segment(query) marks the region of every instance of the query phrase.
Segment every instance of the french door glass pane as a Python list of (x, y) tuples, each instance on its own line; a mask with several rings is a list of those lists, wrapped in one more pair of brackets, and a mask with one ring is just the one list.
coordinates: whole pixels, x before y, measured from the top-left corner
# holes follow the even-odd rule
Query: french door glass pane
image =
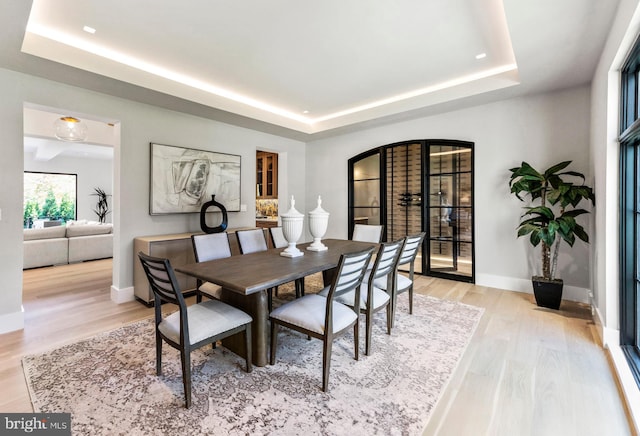
[(354, 207), (379, 207), (379, 200), (378, 198), (380, 190), (380, 180), (362, 180), (360, 181), (354, 181)]
[(445, 272), (451, 272), (457, 275), (470, 276), (472, 275), (471, 243), (456, 242), (440, 240), (432, 240), (430, 246), (430, 265), (432, 271)]
[(380, 167), (380, 154), (378, 153), (362, 159), (356, 162), (353, 167), (353, 172), (354, 180), (375, 179), (379, 179), (380, 175), (379, 169)]
[(378, 208), (354, 207), (354, 224), (359, 224), (380, 225), (380, 209)]
[(440, 173), (463, 172), (471, 172), (471, 149), (467, 147), (452, 146), (446, 145), (433, 145), (429, 147), (430, 165), (430, 173), (433, 174)]
[(443, 145), (430, 145), (428, 149), (429, 157), (429, 250), (430, 258), (428, 263), (430, 271), (453, 276), (472, 276), (472, 188), (472, 148), (453, 145)]
[(353, 214), (354, 224), (371, 224), (376, 225), (380, 224), (380, 152), (359, 160), (353, 164)]

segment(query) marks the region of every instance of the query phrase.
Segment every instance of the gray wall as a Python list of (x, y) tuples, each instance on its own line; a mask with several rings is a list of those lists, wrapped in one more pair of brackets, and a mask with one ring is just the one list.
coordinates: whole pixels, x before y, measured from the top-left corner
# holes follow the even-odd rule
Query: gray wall
[[(589, 118), (590, 92), (587, 86), (558, 92), (509, 100), (367, 130), (337, 137), (307, 143), (307, 156), (308, 168), (306, 181), (308, 199), (322, 193), (324, 209), (331, 213), (328, 235), (335, 237), (347, 237), (347, 159), (371, 148), (404, 140), (421, 139), (454, 139), (475, 142), (475, 189), (476, 271), (478, 284), (531, 292), (530, 276), (536, 272), (540, 252), (531, 248), (527, 239), (516, 239), (516, 228), (523, 204), (510, 195), (508, 187), (509, 169), (524, 160), (541, 169), (564, 160), (574, 160), (572, 168), (586, 174), (591, 181), (589, 162)], [(589, 248), (579, 240), (572, 251), (563, 246), (559, 263), (559, 276), (565, 280), (565, 288), (573, 299), (585, 300), (589, 286)]]
[(255, 149), (278, 151), (282, 158), (282, 170), (287, 174), (281, 178), (280, 195), (284, 198), (294, 194), (301, 210), (306, 209), (304, 184), (305, 162), (305, 148), (303, 143), (283, 138), (109, 96), (6, 70), (0, 68), (0, 94), (3, 98), (0, 107), (0, 143), (2, 154), (0, 161), (0, 207), (2, 214), (0, 225), (0, 274), (3, 278), (3, 285), (0, 291), (0, 332), (20, 327), (22, 320), (21, 308), (22, 296), (22, 243), (23, 103), (31, 103), (52, 108), (60, 108), (120, 121), (121, 141), (115, 150), (113, 191), (114, 253), (114, 288), (121, 290), (132, 286), (133, 238), (143, 235), (175, 233), (199, 230), (198, 214), (187, 215), (149, 216), (148, 211), (149, 188), (149, 141), (242, 155), (241, 202), (247, 205), (247, 212), (230, 213), (229, 227), (254, 225), (255, 181)]
[[(305, 144), (287, 139), (116, 98), (0, 69), (0, 90), (3, 96), (0, 123), (4, 159), (0, 160), (0, 180), (5, 188), (0, 194), (1, 221), (0, 236), (5, 243), (0, 248), (0, 270), (5, 280), (0, 300), (0, 329), (3, 324), (2, 314), (19, 315), (21, 302), (22, 214), (22, 111), (24, 102), (68, 109), (120, 121), (121, 143), (114, 151), (114, 211), (115, 241), (113, 285), (116, 291), (132, 286), (133, 240), (136, 236), (173, 233), (198, 230), (198, 215), (149, 216), (148, 211), (149, 141), (242, 155), (242, 203), (247, 205), (247, 212), (230, 213), (230, 227), (254, 225), (255, 177), (255, 149), (280, 152), (280, 202), (282, 210), (287, 210), (289, 195), (295, 195), (298, 211), (306, 212), (314, 208), (318, 193), (323, 196), (323, 208), (332, 213), (327, 237), (345, 237), (347, 233), (347, 159), (359, 153), (380, 145), (409, 139), (440, 138), (467, 140), (476, 143), (475, 203), (476, 207), (476, 270), (478, 284), (528, 291), (538, 254), (531, 249), (526, 240), (516, 239), (515, 232), (522, 204), (508, 194), (508, 169), (524, 160), (543, 167), (564, 159), (573, 159), (575, 169), (586, 173), (589, 179), (589, 87), (583, 87), (546, 94), (514, 99), (371, 129)], [(578, 242), (574, 251), (562, 250), (559, 273), (569, 289), (578, 290), (569, 298), (582, 299), (589, 288), (589, 248)]]

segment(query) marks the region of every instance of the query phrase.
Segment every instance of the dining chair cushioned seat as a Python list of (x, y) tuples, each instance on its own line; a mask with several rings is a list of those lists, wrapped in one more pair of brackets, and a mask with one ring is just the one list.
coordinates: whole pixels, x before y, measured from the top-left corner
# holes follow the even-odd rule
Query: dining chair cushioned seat
[[(251, 322), (252, 318), (244, 312), (220, 301), (216, 300), (210, 300), (199, 304), (188, 306), (187, 310), (188, 316), (189, 340), (189, 344), (195, 344), (210, 337), (215, 336), (228, 330)], [(180, 313), (177, 311), (163, 319), (158, 327), (161, 333), (176, 342), (180, 343)]]
[[(163, 342), (180, 351), (183, 385), (184, 389), (185, 407), (190, 408), (192, 399), (191, 354), (195, 349), (208, 345), (215, 346), (217, 341), (240, 334), (244, 337), (244, 350), (247, 373), (252, 371), (252, 348), (251, 332), (252, 320), (251, 316), (238, 309), (218, 300), (214, 300), (188, 305), (179, 284), (169, 259), (155, 257), (139, 252), (138, 256), (154, 296), (155, 339), (156, 357), (156, 374), (161, 377), (162, 371)], [(178, 311), (171, 313), (163, 304), (178, 306)], [(196, 260), (198, 255), (196, 249)]]
[[(374, 286), (373, 293), (373, 303), (372, 307), (374, 310), (379, 308), (388, 303), (390, 299), (390, 295), (385, 291)], [(351, 291), (347, 293), (336, 297), (336, 301), (345, 305), (350, 306), (354, 306), (355, 291)], [(368, 290), (368, 284), (363, 284), (360, 288), (360, 310), (367, 310)], [(325, 297), (328, 293), (328, 286), (317, 294)]]
[[(402, 274), (398, 273), (396, 276), (396, 289), (405, 289), (412, 285), (412, 280), (408, 277)], [(384, 278), (379, 278), (374, 280), (374, 286), (382, 289), (386, 289), (387, 285), (387, 281), (386, 277), (382, 277)]]
[(354, 300), (359, 301), (360, 286), (373, 251), (373, 247), (359, 252), (341, 254), (338, 264), (326, 297), (315, 294), (311, 294), (284, 304), (272, 312), (269, 317), (271, 324), (271, 351), (270, 362), (273, 366), (276, 361), (278, 331), (281, 326), (297, 331), (305, 335), (310, 339), (314, 337), (323, 341), (322, 378), (322, 391), (327, 392), (329, 385), (329, 376), (333, 342), (336, 337), (346, 334), (349, 330), (353, 330), (354, 359), (359, 360), (359, 324), (358, 320), (359, 310), (336, 302), (334, 298), (353, 290), (357, 293)]
[[(315, 294), (310, 294), (303, 297), (287, 303), (273, 310), (269, 317), (286, 321), (286, 322), (320, 334), (324, 334), (325, 324), (325, 313), (327, 301), (325, 297)], [(334, 301), (333, 304), (333, 333), (338, 332), (346, 328), (357, 319), (357, 314), (350, 308)]]

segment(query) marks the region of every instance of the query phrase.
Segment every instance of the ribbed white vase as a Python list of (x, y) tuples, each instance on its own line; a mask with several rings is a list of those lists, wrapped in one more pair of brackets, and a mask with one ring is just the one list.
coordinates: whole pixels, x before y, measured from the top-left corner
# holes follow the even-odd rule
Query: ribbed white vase
[(307, 250), (316, 251), (324, 251), (328, 249), (321, 241), (327, 230), (329, 217), (329, 213), (322, 209), (321, 204), (322, 202), (320, 194), (317, 201), (317, 207), (313, 211), (309, 212), (309, 231), (314, 239), (312, 244), (306, 248)]
[(285, 214), (281, 215), (283, 234), (289, 245), (286, 249), (281, 252), (281, 256), (290, 257), (298, 257), (305, 254), (295, 246), (302, 234), (304, 218), (304, 214), (302, 214), (295, 209), (295, 200), (293, 196), (291, 198), (291, 208)]

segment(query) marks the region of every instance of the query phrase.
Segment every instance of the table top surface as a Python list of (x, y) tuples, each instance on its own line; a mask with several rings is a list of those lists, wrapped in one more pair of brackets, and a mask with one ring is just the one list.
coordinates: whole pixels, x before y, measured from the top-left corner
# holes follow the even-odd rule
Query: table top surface
[(338, 265), (341, 254), (361, 251), (376, 246), (372, 243), (335, 239), (327, 239), (322, 241), (329, 250), (319, 252), (306, 250), (310, 243), (301, 244), (297, 245), (305, 255), (293, 258), (285, 257), (280, 255), (284, 248), (270, 250), (197, 263), (186, 264), (175, 268), (176, 271), (206, 281), (217, 284), (232, 291), (247, 295), (290, 282), (303, 277), (333, 268)]

